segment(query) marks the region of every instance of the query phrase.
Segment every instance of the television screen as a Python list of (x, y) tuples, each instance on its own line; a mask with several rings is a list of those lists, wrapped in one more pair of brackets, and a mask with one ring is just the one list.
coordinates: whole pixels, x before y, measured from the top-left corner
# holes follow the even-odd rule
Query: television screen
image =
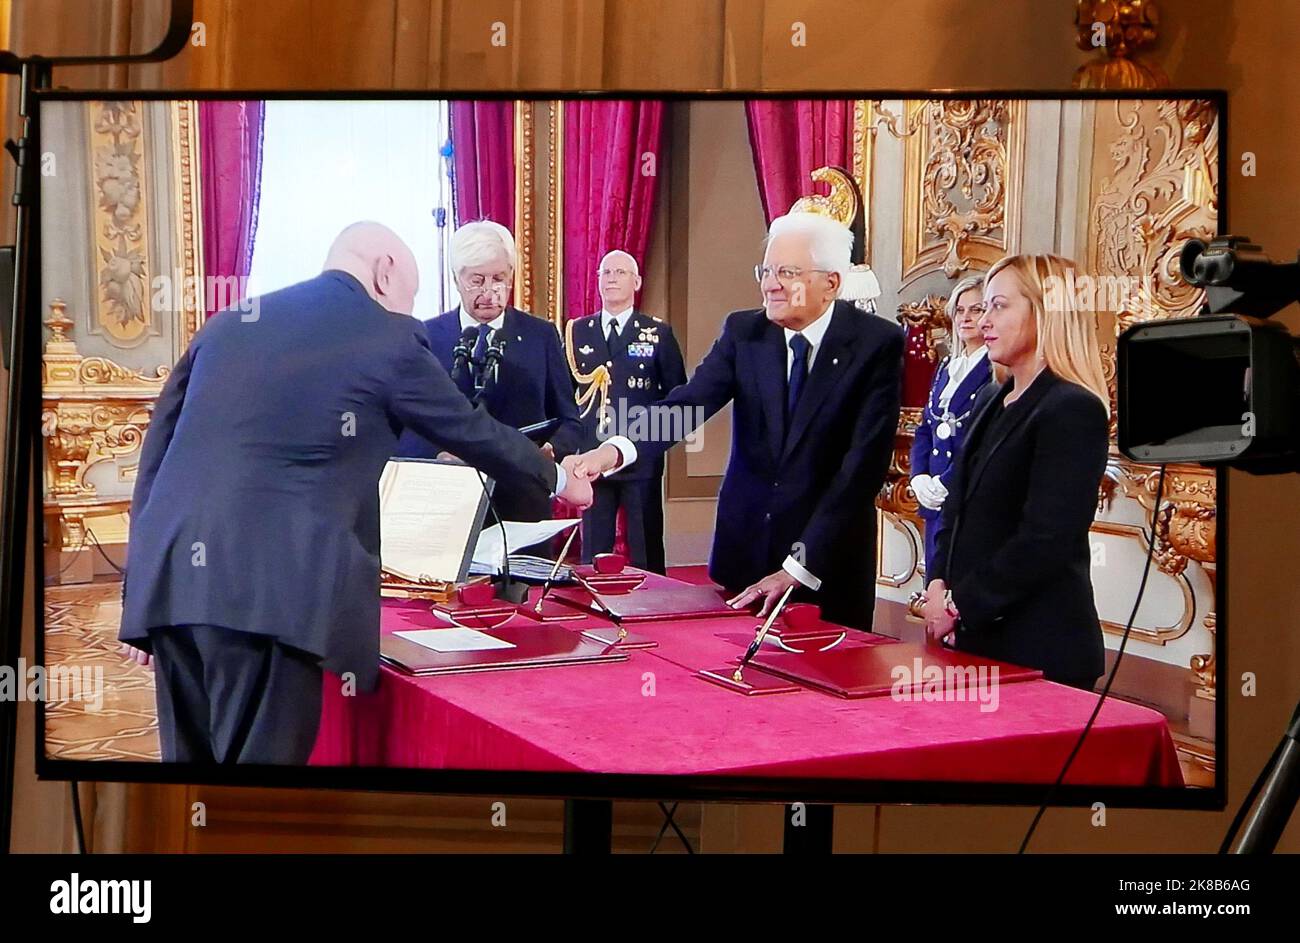
[[(1177, 274), (1181, 245), (1218, 234), (1224, 97), (1216, 93), (958, 94), (917, 91), (795, 96), (382, 97), (40, 96), (40, 221), (42, 565), (38, 761), (42, 775), (71, 778), (312, 785), (506, 794), (1037, 804), (1065, 769), (1057, 802), (1222, 808), (1216, 517), (1223, 478), (1199, 465), (1137, 465), (1116, 449), (1115, 338), (1135, 322), (1195, 314), (1203, 296)], [(1174, 401), (1180, 378), (1149, 378)]]

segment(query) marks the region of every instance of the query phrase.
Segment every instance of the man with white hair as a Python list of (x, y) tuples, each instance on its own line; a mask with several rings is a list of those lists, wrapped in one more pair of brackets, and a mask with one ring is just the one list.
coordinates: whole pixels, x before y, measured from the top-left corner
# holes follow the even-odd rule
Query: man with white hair
[[(734, 594), (728, 602), (738, 608), (759, 601), (764, 615), (788, 588), (821, 606), (824, 619), (864, 630), (871, 629), (874, 601), (876, 526), (875, 503), (892, 458), (900, 405), (903, 333), (898, 326), (838, 298), (851, 259), (852, 233), (827, 216), (795, 212), (772, 221), (762, 263), (754, 268), (764, 307), (731, 313), (720, 335), (689, 381), (650, 408), (683, 408), (689, 411), (684, 423), (657, 423), (655, 429), (692, 428), (697, 409), (702, 420), (733, 404), (731, 454), (719, 494), (709, 573), (712, 579)], [(633, 461), (651, 461), (674, 444), (663, 437), (633, 442), (617, 437), (573, 460), (570, 469), (598, 475)]]
[(590, 484), (543, 457), (525, 437), (469, 405), (431, 355), (422, 325), (410, 316), (419, 281), (414, 255), (395, 233), (376, 222), (348, 226), (333, 243), (320, 276), (255, 299), (253, 308), (218, 312), (200, 329), (171, 373), (156, 403), (142, 448), (133, 496), (120, 640), (153, 657), (162, 756), (166, 762), (304, 764), (312, 751), (320, 716), (324, 668), (360, 691), (373, 690), (379, 675), (379, 479), (403, 426), (429, 437), (490, 475), (520, 477), (581, 506), (590, 503)]
[[(595, 275), (602, 304), (601, 312), (573, 321), (572, 340), (574, 362), (581, 374), (588, 375), (603, 365), (611, 379), (603, 409), (591, 408), (583, 418), (584, 448), (595, 448), (602, 440), (644, 417), (646, 407), (687, 381), (682, 353), (669, 324), (634, 308), (635, 295), (642, 283), (636, 259), (626, 251), (614, 249), (601, 258)], [(663, 459), (638, 463), (593, 482), (594, 503), (582, 516), (582, 558), (586, 562), (615, 548), (617, 513), (624, 512), (626, 540), (632, 565), (660, 573), (665, 572), (662, 496)]]
[[(509, 230), (494, 221), (482, 220), (463, 224), (450, 238), (450, 261), (462, 304), (426, 322), (427, 336), (435, 356), (470, 401), (481, 402), (494, 419), (517, 428), (555, 419), (559, 423), (543, 442), (545, 454), (560, 460), (580, 447), (581, 429), (572, 380), (565, 361), (558, 333), (552, 324), (509, 305), (517, 264), (517, 249)], [(549, 494), (533, 482), (509, 477), (499, 482), (493, 498), (496, 509), (504, 520), (535, 521), (551, 518)], [(408, 433), (400, 442), (398, 454), (409, 457), (436, 457), (439, 449), (432, 443)], [(458, 348), (469, 353), (458, 358)]]

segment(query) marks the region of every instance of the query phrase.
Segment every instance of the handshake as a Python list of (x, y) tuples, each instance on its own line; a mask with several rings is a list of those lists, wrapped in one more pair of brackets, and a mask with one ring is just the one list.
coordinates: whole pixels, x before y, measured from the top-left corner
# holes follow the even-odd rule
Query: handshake
[(622, 461), (622, 454), (613, 446), (607, 443), (589, 451), (566, 456), (560, 463), (567, 474), (567, 481), (565, 487), (557, 496), (581, 510), (589, 508), (593, 501), (592, 480), (607, 472), (618, 468)]

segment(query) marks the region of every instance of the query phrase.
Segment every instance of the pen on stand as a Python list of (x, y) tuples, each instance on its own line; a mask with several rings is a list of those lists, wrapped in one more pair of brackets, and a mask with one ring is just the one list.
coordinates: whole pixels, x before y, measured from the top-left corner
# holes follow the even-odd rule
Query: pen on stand
[(534, 608), (534, 612), (540, 614), (542, 610), (543, 603), (553, 584), (555, 578), (571, 546), (573, 540), (578, 530), (576, 523), (571, 529), (568, 537), (556, 559), (551, 572), (544, 583), (542, 591)]
[(751, 643), (733, 675), (733, 680), (739, 683), (742, 679), (743, 670), (757, 653), (762, 643), (787, 601), (795, 586), (789, 586), (782, 595)]

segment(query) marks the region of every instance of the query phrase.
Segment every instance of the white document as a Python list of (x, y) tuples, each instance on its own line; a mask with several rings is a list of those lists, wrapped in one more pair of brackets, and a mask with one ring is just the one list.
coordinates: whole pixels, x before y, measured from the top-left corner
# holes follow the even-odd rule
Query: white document
[(515, 645), (473, 629), (458, 627), (454, 628), (399, 631), (392, 634), (439, 653), (480, 651), (515, 648)]
[[(580, 523), (580, 518), (534, 522), (504, 522), (505, 533), (504, 540), (513, 552), (546, 540)], [(473, 557), (473, 562), (491, 568), (493, 572), (500, 572), (504, 555), (502, 525), (482, 528)]]
[(455, 582), (458, 578), (484, 489), (477, 472), (467, 465), (409, 461), (389, 461), (379, 483), (380, 500), (381, 564), (385, 570), (412, 582), (431, 580)]

